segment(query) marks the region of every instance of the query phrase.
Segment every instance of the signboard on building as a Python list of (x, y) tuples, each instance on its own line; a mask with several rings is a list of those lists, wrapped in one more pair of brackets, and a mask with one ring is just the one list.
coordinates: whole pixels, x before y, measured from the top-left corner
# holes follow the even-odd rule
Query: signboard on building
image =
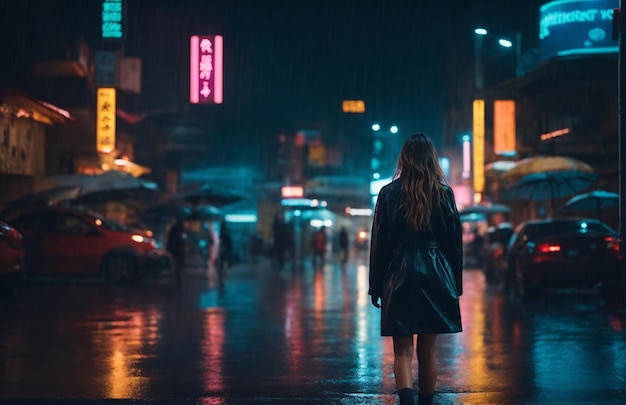
[(613, 10), (619, 7), (619, 0), (558, 0), (544, 4), (540, 9), (539, 15), (540, 21), (539, 33), (541, 54), (543, 60), (558, 56), (594, 53), (618, 53), (618, 44), (612, 37)]
[(515, 100), (494, 100), (494, 151), (497, 155), (512, 156), (516, 155), (516, 123)]
[(113, 51), (96, 51), (94, 55), (94, 82), (96, 86), (109, 87), (113, 87), (117, 85), (117, 54)]
[(102, 0), (101, 19), (101, 37), (103, 40), (114, 41), (122, 40), (124, 36), (124, 4), (123, 0)]
[(14, 119), (8, 115), (0, 115), (0, 174), (32, 176), (36, 175), (36, 164), (37, 156), (36, 152), (43, 143), (44, 135), (43, 125), (27, 119)]
[(113, 151), (115, 147), (116, 123), (116, 92), (115, 88), (99, 88), (97, 91), (96, 138), (96, 147), (98, 152), (109, 153)]
[[(472, 136), (473, 152), (472, 157), (473, 167), (473, 182), (474, 192), (478, 194), (484, 192), (485, 178), (484, 171), (485, 141), (485, 100), (479, 99), (473, 100), (473, 131)], [(481, 202), (479, 200), (474, 202)]]
[(119, 79), (118, 84), (120, 89), (132, 93), (139, 94), (141, 91), (141, 78), (142, 62), (141, 58), (131, 58), (121, 57), (119, 65)]
[(363, 100), (344, 100), (342, 103), (342, 111), (345, 113), (364, 113), (365, 111), (365, 104)]
[(191, 104), (206, 103), (222, 104), (223, 100), (223, 40), (222, 36), (217, 35), (213, 36), (191, 36), (190, 63), (190, 100)]

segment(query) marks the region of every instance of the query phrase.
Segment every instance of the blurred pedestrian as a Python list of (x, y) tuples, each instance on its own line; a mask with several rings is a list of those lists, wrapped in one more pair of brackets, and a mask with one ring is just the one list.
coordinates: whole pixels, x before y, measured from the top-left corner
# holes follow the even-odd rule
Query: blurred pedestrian
[(274, 216), (273, 227), (273, 253), (274, 261), (280, 270), (284, 267), (286, 251), (289, 247), (289, 230), (284, 218), (284, 213), (280, 212)]
[(251, 255), (252, 259), (256, 259), (260, 255), (264, 254), (265, 250), (265, 244), (263, 235), (258, 229), (250, 235), (250, 244)]
[(312, 250), (313, 254), (312, 259), (312, 263), (314, 268), (323, 268), (325, 264), (325, 257), (327, 249), (327, 236), (323, 225), (320, 229), (313, 233), (312, 240)]
[(348, 233), (345, 227), (341, 227), (338, 238), (339, 248), (341, 257), (340, 259), (342, 264), (346, 265), (349, 255), (349, 240)]
[(182, 278), (182, 273), (185, 265), (186, 251), (187, 250), (186, 241), (187, 237), (183, 219), (181, 218), (177, 218), (169, 230), (166, 245), (166, 250), (170, 253), (174, 260), (174, 274), (177, 285), (180, 286)]
[(484, 266), (485, 241), (485, 238), (478, 227), (473, 230), (473, 239), (471, 245), (471, 250), (474, 261), (475, 266), (481, 268)]
[(218, 256), (217, 263), (217, 267), (219, 282), (220, 285), (223, 286), (225, 281), (226, 273), (230, 265), (232, 252), (232, 240), (229, 232), (224, 221), (220, 227)]
[[(438, 162), (438, 157), (431, 139), (423, 134), (412, 134), (405, 140), (399, 156), (393, 182), (381, 188), (376, 205), (372, 228), (369, 278), (371, 301), (373, 305), (381, 309), (381, 336), (391, 336), (393, 340), (395, 381), (401, 404), (414, 404), (412, 366), (413, 356), (417, 351), (418, 371), (418, 404), (423, 405), (432, 403), (437, 377), (435, 350), (437, 335), (443, 333), (456, 333), (462, 331), (459, 297), (462, 293), (462, 242), (461, 225), (453, 191), (447, 183)], [(414, 334), (418, 337), (414, 346)]]

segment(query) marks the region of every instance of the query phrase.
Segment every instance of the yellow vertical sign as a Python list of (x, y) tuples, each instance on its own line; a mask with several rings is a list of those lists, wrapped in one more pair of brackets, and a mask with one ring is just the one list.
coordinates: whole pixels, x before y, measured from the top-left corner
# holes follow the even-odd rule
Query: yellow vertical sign
[(501, 155), (511, 155), (516, 153), (516, 143), (515, 100), (496, 100), (494, 103), (494, 153)]
[(115, 147), (116, 121), (116, 92), (115, 88), (98, 88), (97, 93), (97, 112), (96, 117), (97, 121), (96, 126), (96, 147), (99, 152), (105, 153), (109, 153), (113, 151)]
[(484, 159), (485, 149), (484, 145), (485, 141), (485, 101), (481, 99), (477, 99), (473, 101), (473, 132), (472, 136), (473, 150), (473, 187), (475, 193), (482, 193), (484, 190), (485, 179), (484, 172)]

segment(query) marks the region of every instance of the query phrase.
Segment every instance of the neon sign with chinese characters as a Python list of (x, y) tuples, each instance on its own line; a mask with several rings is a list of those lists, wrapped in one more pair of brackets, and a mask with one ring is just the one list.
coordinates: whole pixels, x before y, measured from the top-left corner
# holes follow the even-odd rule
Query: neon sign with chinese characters
[(121, 40), (124, 35), (123, 31), (124, 21), (123, 17), (124, 15), (124, 9), (123, 0), (102, 0), (101, 25), (101, 31), (102, 39), (109, 40)]
[[(485, 100), (481, 99), (477, 99), (473, 101), (473, 130), (472, 134), (473, 148), (473, 182), (474, 192), (478, 194), (482, 193), (484, 190), (485, 180), (484, 171), (485, 139)], [(475, 198), (475, 202), (480, 202), (480, 197), (477, 201)]]
[(96, 145), (98, 152), (109, 153), (113, 151), (115, 147), (116, 123), (116, 88), (99, 88), (97, 91), (97, 112), (96, 117), (97, 121), (96, 126)]
[(191, 41), (190, 64), (190, 100), (191, 104), (206, 103), (222, 104), (223, 100), (223, 40), (222, 36), (217, 35), (215, 36), (192, 36)]

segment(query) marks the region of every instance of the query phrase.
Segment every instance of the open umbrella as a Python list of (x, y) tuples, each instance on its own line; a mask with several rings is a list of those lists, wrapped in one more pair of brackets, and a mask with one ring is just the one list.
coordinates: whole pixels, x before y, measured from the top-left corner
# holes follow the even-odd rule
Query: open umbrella
[(63, 201), (73, 199), (80, 195), (81, 189), (77, 186), (61, 186), (49, 189), (48, 189), (23, 196), (10, 202), (11, 203), (29, 205), (27, 204), (44, 205), (48, 205), (46, 206), (54, 205)]
[(511, 208), (503, 204), (478, 204), (480, 205), (475, 205), (464, 208), (458, 213), (461, 215), (465, 215), (474, 213), (487, 215), (501, 213), (505, 214), (511, 212)]
[(193, 220), (198, 220), (213, 221), (220, 220), (224, 216), (220, 209), (214, 206), (210, 205), (203, 205), (195, 207), (192, 211), (188, 219)]
[(512, 167), (502, 173), (500, 177), (504, 179), (514, 180), (530, 174), (546, 172), (579, 171), (577, 172), (593, 173), (593, 169), (587, 164), (581, 161), (569, 157), (559, 156), (538, 156), (520, 160)]
[(177, 218), (184, 219), (190, 217), (192, 213), (192, 208), (189, 204), (183, 203), (179, 203), (172, 201), (167, 202), (161, 202), (148, 207), (140, 212), (139, 214), (141, 218), (150, 220), (155, 219), (160, 219), (168, 222)]
[(619, 206), (619, 194), (603, 190), (593, 190), (593, 191), (575, 196), (571, 198), (560, 207), (559, 211), (565, 213), (588, 212), (593, 212), (596, 214), (606, 208)]
[(74, 199), (80, 192), (80, 187), (62, 186), (51, 189), (29, 194), (8, 202), (0, 211), (0, 219), (1, 219), (7, 222), (23, 213), (28, 212), (33, 209), (46, 206), (52, 206), (60, 203), (64, 201)]
[(49, 177), (40, 181), (35, 184), (35, 189), (40, 191), (36, 194), (54, 193), (54, 190), (70, 189), (79, 190), (73, 194), (71, 200), (73, 204), (85, 204), (102, 203), (110, 201), (144, 200), (153, 201), (160, 193), (159, 189), (156, 183), (137, 178), (127, 173), (116, 171), (111, 171), (96, 175), (87, 175), (74, 173), (58, 175)]
[(141, 188), (158, 189), (158, 184), (138, 178), (123, 172), (113, 170), (97, 175), (89, 175), (74, 173), (51, 176), (35, 183), (35, 192), (66, 186), (75, 187), (80, 187), (82, 195), (92, 192), (107, 190)]
[(210, 205), (218, 207), (245, 199), (244, 195), (232, 189), (225, 187), (207, 183), (206, 184), (181, 191), (173, 199), (187, 201), (195, 206), (202, 205)]
[(502, 199), (507, 200), (511, 200), (515, 199), (529, 201), (550, 201), (554, 206), (554, 200), (570, 196), (580, 192), (592, 184), (596, 178), (595, 174), (572, 170), (554, 171), (535, 173), (524, 176), (518, 180), (502, 194)]

